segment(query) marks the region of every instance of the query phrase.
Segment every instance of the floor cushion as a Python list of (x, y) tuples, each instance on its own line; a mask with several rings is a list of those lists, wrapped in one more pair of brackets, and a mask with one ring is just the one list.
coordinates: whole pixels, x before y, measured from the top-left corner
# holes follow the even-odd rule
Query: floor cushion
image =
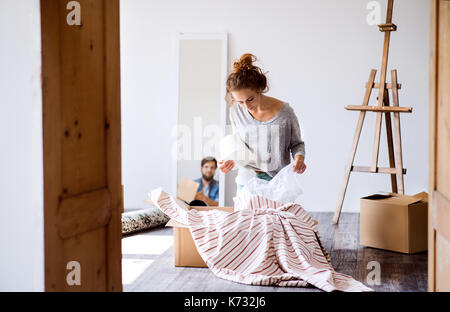
[(129, 234), (163, 225), (164, 225), (168, 222), (170, 218), (159, 209), (155, 207), (149, 208), (129, 211), (125, 211), (122, 215), (122, 234)]

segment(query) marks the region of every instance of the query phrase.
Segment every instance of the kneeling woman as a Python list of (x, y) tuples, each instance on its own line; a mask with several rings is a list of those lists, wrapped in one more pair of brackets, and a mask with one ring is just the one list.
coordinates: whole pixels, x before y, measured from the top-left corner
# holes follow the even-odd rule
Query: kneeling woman
[[(226, 84), (227, 97), (231, 96), (230, 107), (230, 117), (233, 133), (237, 134), (255, 156), (243, 166), (239, 166), (239, 172), (236, 180), (238, 191), (244, 186), (241, 178), (246, 170), (253, 170), (258, 178), (270, 180), (284, 167), (291, 163), (291, 155), (294, 160), (293, 170), (301, 175), (306, 170), (305, 160), (305, 144), (301, 137), (299, 122), (292, 107), (286, 102), (264, 95), (268, 89), (266, 76), (259, 67), (252, 64), (257, 58), (251, 54), (243, 54), (239, 61), (233, 63), (233, 72), (228, 76)], [(237, 166), (234, 160), (219, 161), (219, 169), (225, 174)]]

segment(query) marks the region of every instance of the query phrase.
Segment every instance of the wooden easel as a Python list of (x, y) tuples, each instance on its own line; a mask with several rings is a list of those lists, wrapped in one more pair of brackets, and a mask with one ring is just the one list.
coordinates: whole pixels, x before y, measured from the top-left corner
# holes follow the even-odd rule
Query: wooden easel
[[(412, 113), (412, 107), (399, 107), (398, 92), (402, 85), (397, 82), (397, 72), (395, 69), (391, 71), (391, 83), (386, 83), (386, 76), (390, 36), (390, 31), (396, 31), (397, 27), (392, 22), (393, 0), (388, 0), (387, 15), (385, 24), (378, 25), (380, 31), (384, 33), (384, 41), (381, 72), (379, 83), (375, 83), (376, 70), (372, 69), (370, 73), (369, 80), (366, 85), (366, 91), (362, 105), (350, 106), (346, 106), (345, 109), (355, 111), (360, 111), (359, 119), (357, 125), (350, 153), (345, 170), (344, 182), (341, 191), (338, 204), (333, 219), (334, 224), (338, 223), (351, 171), (362, 172), (391, 174), (392, 193), (404, 194), (404, 185), (403, 174), (406, 174), (406, 169), (403, 168), (402, 159), (401, 137), (400, 128), (400, 117), (399, 113)], [(376, 112), (375, 133), (371, 166), (354, 166), (353, 163), (366, 112)], [(381, 125), (383, 112), (385, 116), (390, 168), (385, 168), (378, 167), (378, 159)], [(379, 89), (378, 100), (377, 106), (368, 106), (370, 96), (372, 89)], [(395, 152), (394, 153), (391, 120), (391, 111), (394, 115)], [(389, 95), (388, 89), (392, 90), (393, 107), (389, 103)]]

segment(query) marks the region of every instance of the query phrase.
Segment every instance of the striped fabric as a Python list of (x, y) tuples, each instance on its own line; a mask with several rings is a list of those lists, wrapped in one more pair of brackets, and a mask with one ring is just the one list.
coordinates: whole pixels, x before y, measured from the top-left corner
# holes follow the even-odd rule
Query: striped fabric
[(216, 210), (204, 211), (188, 210), (185, 204), (158, 188), (151, 192), (152, 202), (166, 214), (177, 221), (188, 225), (199, 253), (207, 265), (215, 275), (221, 278), (241, 283), (253, 285), (300, 286), (313, 285), (325, 291), (373, 291), (371, 289), (347, 275), (334, 271), (328, 254), (322, 245), (316, 225), (313, 220), (301, 206), (293, 203), (284, 205), (247, 192), (242, 192), (234, 198), (236, 210), (232, 213)]

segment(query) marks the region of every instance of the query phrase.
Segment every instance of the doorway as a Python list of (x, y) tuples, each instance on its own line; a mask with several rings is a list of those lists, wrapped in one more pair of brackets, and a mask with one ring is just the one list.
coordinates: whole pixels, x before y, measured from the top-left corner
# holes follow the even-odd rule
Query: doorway
[(119, 30), (119, 0), (70, 1), (41, 0), (42, 69), (43, 109), (44, 198), (45, 291), (121, 291), (121, 223), (120, 218), (122, 210), (121, 170), (120, 85)]

